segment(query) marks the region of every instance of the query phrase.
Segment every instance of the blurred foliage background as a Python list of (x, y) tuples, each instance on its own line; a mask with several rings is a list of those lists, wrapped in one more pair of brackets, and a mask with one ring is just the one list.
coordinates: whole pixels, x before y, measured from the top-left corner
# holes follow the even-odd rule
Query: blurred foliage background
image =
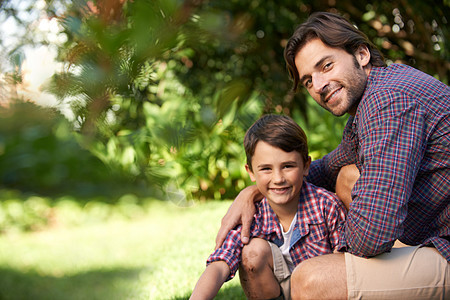
[[(20, 12), (15, 1), (0, 1), (1, 19), (13, 18), (21, 26), (20, 41), (11, 46), (0, 36), (2, 50), (0, 90), (0, 188), (41, 195), (105, 195), (105, 201), (114, 202), (127, 193), (167, 198), (180, 203), (193, 199), (230, 199), (250, 183), (244, 170), (245, 158), (242, 142), (246, 129), (263, 113), (283, 113), (291, 116), (307, 131), (311, 156), (318, 159), (339, 144), (346, 117), (336, 118), (313, 103), (305, 91), (292, 92), (283, 57), (284, 46), (297, 25), (313, 11), (331, 11), (343, 14), (365, 33), (382, 51), (389, 63), (398, 62), (416, 67), (448, 84), (449, 76), (449, 0), (415, 1), (394, 0), (386, 1), (314, 0), (238, 0), (184, 0), (99, 0), (95, 1), (73, 0), (22, 1)], [(65, 104), (70, 104), (71, 117), (65, 117), (58, 106), (51, 108), (38, 106), (33, 99), (21, 97), (16, 91), (22, 80), (23, 46), (41, 44), (57, 47), (59, 61), (64, 66), (44, 88)], [(39, 18), (57, 19), (62, 43), (53, 43), (35, 34), (33, 28)]]

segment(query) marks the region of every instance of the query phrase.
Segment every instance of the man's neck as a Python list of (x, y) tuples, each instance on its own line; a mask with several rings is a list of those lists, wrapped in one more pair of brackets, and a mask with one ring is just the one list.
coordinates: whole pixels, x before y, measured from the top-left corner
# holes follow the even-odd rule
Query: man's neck
[[(347, 111), (348, 114), (354, 117), (356, 114), (360, 101), (357, 102), (359, 103), (357, 103)], [(365, 71), (366, 75), (366, 85), (371, 71), (372, 69), (372, 65), (370, 63), (362, 69)], [(362, 99), (362, 94), (361, 97)]]

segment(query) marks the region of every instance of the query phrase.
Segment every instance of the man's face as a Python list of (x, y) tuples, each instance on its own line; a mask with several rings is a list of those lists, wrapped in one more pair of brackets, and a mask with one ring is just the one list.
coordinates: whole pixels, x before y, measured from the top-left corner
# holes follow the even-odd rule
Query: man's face
[(332, 113), (336, 116), (341, 116), (346, 113), (355, 114), (357, 106), (364, 91), (367, 79), (367, 75), (363, 68), (368, 65), (370, 58), (370, 54), (366, 48), (361, 49), (352, 55), (339, 48), (332, 48), (325, 45), (320, 39), (316, 38), (306, 43), (300, 50), (295, 57), (295, 63), (299, 74), (300, 82), (305, 87), (316, 102), (324, 108)]

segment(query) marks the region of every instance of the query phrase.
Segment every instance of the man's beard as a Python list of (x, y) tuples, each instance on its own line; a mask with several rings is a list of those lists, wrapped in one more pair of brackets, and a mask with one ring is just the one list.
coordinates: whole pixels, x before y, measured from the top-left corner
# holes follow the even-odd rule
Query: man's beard
[[(355, 108), (359, 103), (365, 88), (366, 82), (366, 75), (364, 71), (360, 66), (358, 62), (354, 56), (353, 59), (354, 67), (350, 75), (351, 76), (346, 76), (345, 84), (339, 83), (327, 86), (320, 95), (321, 102), (320, 103), (321, 106), (336, 116), (341, 116)], [(347, 91), (346, 99), (341, 99), (341, 105), (343, 100), (345, 102), (346, 110), (341, 112), (336, 112), (327, 106), (325, 100), (328, 95), (330, 91), (336, 90), (336, 86), (339, 86)]]

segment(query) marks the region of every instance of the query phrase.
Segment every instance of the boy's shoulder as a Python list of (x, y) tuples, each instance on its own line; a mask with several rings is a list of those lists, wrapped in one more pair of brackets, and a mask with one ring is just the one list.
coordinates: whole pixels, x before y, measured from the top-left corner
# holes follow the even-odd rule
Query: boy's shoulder
[(320, 212), (326, 212), (332, 210), (336, 210), (340, 211), (345, 212), (345, 208), (343, 204), (340, 200), (334, 193), (329, 191), (324, 188), (316, 186), (313, 184), (304, 181), (302, 188), (301, 198), (299, 204), (299, 210), (310, 211), (315, 215), (320, 214)]
[(302, 190), (302, 194), (307, 197), (319, 201), (338, 201), (340, 202), (339, 198), (334, 194), (336, 193), (331, 192), (326, 189), (315, 185), (306, 181), (303, 182)]

